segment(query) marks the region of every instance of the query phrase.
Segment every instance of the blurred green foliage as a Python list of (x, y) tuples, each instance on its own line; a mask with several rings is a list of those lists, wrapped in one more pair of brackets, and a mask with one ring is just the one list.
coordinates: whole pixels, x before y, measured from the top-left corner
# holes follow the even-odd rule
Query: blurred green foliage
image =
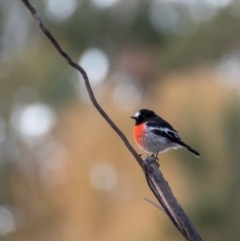
[[(52, 240), (60, 240), (59, 231), (63, 232), (61, 240), (79, 240), (79, 236), (75, 236), (79, 227), (84, 240), (93, 240), (97, 237), (108, 240), (104, 235), (114, 223), (118, 223), (119, 230), (109, 236), (128, 235), (123, 223), (129, 221), (129, 225), (137, 224), (142, 227), (140, 221), (145, 214), (141, 214), (140, 206), (135, 206), (142, 194), (126, 199), (114, 199), (112, 194), (99, 193), (89, 185), (89, 164), (83, 161), (87, 160), (93, 165), (96, 151), (103, 160), (108, 154), (116, 167), (126, 173), (130, 168), (134, 180), (138, 179), (137, 170), (114, 162), (118, 157), (116, 139), (104, 125), (98, 130), (100, 135), (92, 135), (94, 131), (92, 125), (80, 128), (83, 123), (88, 124), (98, 118), (90, 105), (86, 107), (83, 101), (77, 101), (75, 82), (78, 75), (59, 55), (48, 40), (38, 28), (37, 24), (20, 1), (11, 1), (5, 0), (0, 3), (0, 142), (0, 205), (13, 212), (16, 224), (9, 232), (4, 233), (4, 217), (0, 209), (0, 236), (10, 240), (45, 240), (48, 234), (53, 234)], [(188, 204), (186, 209), (202, 235), (204, 240), (229, 241), (239, 240), (240, 232), (239, 228), (240, 220), (239, 208), (240, 196), (240, 186), (239, 163), (240, 151), (239, 144), (240, 136), (239, 125), (240, 121), (239, 92), (224, 88), (224, 94), (215, 93), (215, 87), (219, 86), (216, 75), (204, 88), (197, 85), (208, 80), (208, 75), (203, 69), (200, 81), (193, 76), (191, 80), (196, 84), (191, 91), (179, 96), (180, 90), (178, 83), (182, 81), (182, 89), (187, 89), (190, 83), (183, 78), (185, 72), (188, 77), (200, 67), (214, 68), (225, 54), (239, 50), (240, 27), (239, 20), (240, 16), (232, 13), (234, 8), (238, 5), (236, 1), (226, 8), (219, 9), (215, 17), (209, 20), (196, 23), (194, 19), (187, 20), (195, 24), (195, 29), (189, 35), (161, 32), (154, 27), (149, 19), (149, 9), (152, 1), (143, 0), (135, 2), (133, 10), (127, 7), (130, 1), (121, 1), (115, 6), (107, 8), (98, 8), (90, 1), (79, 1), (73, 14), (64, 21), (53, 21), (46, 12), (47, 1), (31, 1), (47, 27), (67, 53), (77, 62), (84, 51), (91, 47), (95, 47), (104, 51), (110, 63), (110, 68), (107, 80), (103, 83), (110, 95), (101, 100), (113, 114), (115, 120), (117, 115), (121, 124), (126, 122), (128, 112), (120, 111), (114, 104), (110, 96), (114, 89), (114, 74), (121, 72), (127, 73), (135, 80), (134, 84), (143, 88), (141, 104), (157, 108), (175, 119), (176, 126), (180, 115), (180, 125), (184, 131), (184, 136), (192, 146), (199, 147), (203, 157), (199, 160), (194, 160), (184, 152), (178, 152), (180, 163), (186, 171), (186, 190), (174, 189), (185, 197), (181, 199)], [(53, 107), (59, 114), (60, 127), (56, 127), (36, 144), (33, 140), (26, 143), (13, 125), (15, 109), (37, 102), (42, 102)], [(46, 147), (49, 142), (63, 139), (69, 154), (70, 167), (66, 167), (67, 183), (53, 190), (50, 184), (42, 181), (47, 175), (43, 170), (42, 157), (50, 166), (52, 151)], [(162, 213), (154, 211), (145, 215), (157, 226), (145, 225), (146, 229), (134, 231), (132, 240), (159, 240), (164, 234), (162, 229), (158, 230)], [(179, 240), (179, 235), (169, 223), (164, 225), (168, 240)], [(185, 5), (173, 4), (172, 8), (187, 18), (191, 15)], [(142, 63), (146, 52), (150, 55), (152, 60), (144, 73), (138, 70)], [(210, 107), (216, 98), (223, 98), (225, 106), (219, 111)], [(165, 85), (170, 86), (166, 92), (175, 91), (167, 106), (162, 89)], [(123, 204), (133, 202), (135, 209), (131, 207), (131, 215), (118, 207)], [(72, 217), (69, 230), (61, 229), (60, 220), (69, 220), (68, 215)], [(181, 78), (167, 80), (167, 76), (176, 73), (181, 73)], [(81, 117), (77, 114), (79, 110), (78, 105), (86, 111)], [(19, 96), (22, 89), (27, 87), (31, 90)], [(181, 114), (171, 114), (178, 111), (182, 105)], [(184, 128), (182, 122), (188, 122), (188, 128)], [(146, 85), (154, 91), (148, 93)], [(176, 174), (180, 169), (168, 171)], [(110, 142), (113, 150), (107, 151)], [(215, 106), (222, 105), (220, 99)], [(126, 212), (125, 217), (117, 218)], [(105, 143), (102, 139), (110, 137)], [(140, 189), (140, 184), (134, 189)], [(121, 153), (127, 152), (122, 148)], [(84, 204), (77, 200), (84, 200)], [(135, 221), (130, 218), (136, 216)], [(126, 133), (130, 132), (127, 126)], [(214, 87), (209, 86), (214, 82)], [(61, 156), (65, 155), (59, 151)]]

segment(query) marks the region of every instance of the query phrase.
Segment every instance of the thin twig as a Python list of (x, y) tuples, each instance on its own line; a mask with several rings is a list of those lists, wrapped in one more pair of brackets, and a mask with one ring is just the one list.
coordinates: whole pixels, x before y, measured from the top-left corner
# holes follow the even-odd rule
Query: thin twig
[(141, 167), (143, 167), (143, 161), (142, 159), (131, 145), (124, 134), (123, 133), (110, 118), (107, 114), (102, 108), (97, 101), (92, 90), (87, 74), (83, 68), (71, 59), (71, 58), (61, 47), (53, 36), (49, 31), (44, 25), (41, 19), (38, 15), (35, 8), (30, 4), (28, 0), (21, 0), (27, 8), (28, 8), (32, 15), (38, 23), (41, 29), (52, 43), (53, 45), (56, 49), (65, 59), (68, 63), (70, 65), (74, 68), (78, 70), (82, 76), (88, 93), (93, 105), (97, 110), (100, 114), (107, 122), (118, 135), (122, 140), (125, 145), (135, 158)]
[(150, 203), (157, 208), (165, 213), (166, 213), (164, 209), (149, 199), (148, 198), (144, 198), (144, 200)]

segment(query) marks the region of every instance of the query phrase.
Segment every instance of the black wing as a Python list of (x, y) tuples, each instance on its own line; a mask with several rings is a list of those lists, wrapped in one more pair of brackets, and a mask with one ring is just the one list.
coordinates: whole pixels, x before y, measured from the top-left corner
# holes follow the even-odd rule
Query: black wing
[(198, 152), (186, 144), (182, 141), (180, 136), (178, 132), (176, 130), (175, 131), (171, 125), (162, 119), (161, 118), (161, 122), (159, 121), (150, 121), (146, 124), (150, 130), (152, 132), (157, 135), (164, 137), (171, 141), (180, 145), (184, 147), (194, 154), (195, 156), (199, 157), (200, 155)]
[(181, 138), (178, 132), (174, 129), (173, 128), (170, 124), (162, 119), (158, 119), (160, 120), (152, 121), (148, 121), (147, 124), (148, 127), (154, 134), (163, 136), (167, 138), (172, 141), (180, 144), (179, 141), (181, 141)]

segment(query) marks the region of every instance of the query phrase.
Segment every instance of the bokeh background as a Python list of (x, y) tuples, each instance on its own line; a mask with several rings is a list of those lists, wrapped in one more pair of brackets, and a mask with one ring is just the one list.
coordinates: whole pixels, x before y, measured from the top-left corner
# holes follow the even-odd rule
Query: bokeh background
[[(86, 69), (98, 101), (137, 149), (132, 137), (133, 122), (129, 117), (141, 108), (153, 109), (180, 132), (184, 140), (203, 155), (198, 160), (185, 150), (171, 151), (160, 156), (161, 169), (180, 203), (191, 219), (204, 240), (225, 241), (238, 241), (240, 236), (240, 80), (240, 0), (61, 0), (30, 1), (37, 9), (45, 24), (67, 52)], [(81, 78), (78, 73), (63, 60), (40, 30), (32, 17), (21, 1), (0, 0), (0, 189), (0, 239), (15, 241), (39, 241), (43, 240), (60, 241), (98, 241), (119, 240), (132, 241), (159, 240), (174, 241), (183, 239), (166, 215), (147, 202), (143, 198), (155, 199), (147, 186), (144, 175), (134, 159), (117, 136), (92, 106), (87, 95)]]

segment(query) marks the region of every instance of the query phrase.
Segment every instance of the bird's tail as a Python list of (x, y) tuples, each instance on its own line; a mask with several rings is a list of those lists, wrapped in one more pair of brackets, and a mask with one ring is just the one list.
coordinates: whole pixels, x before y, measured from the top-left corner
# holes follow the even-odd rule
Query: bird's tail
[(201, 156), (200, 153), (199, 153), (195, 150), (186, 144), (182, 142), (183, 143), (181, 143), (184, 148), (185, 148), (197, 157), (200, 157)]

